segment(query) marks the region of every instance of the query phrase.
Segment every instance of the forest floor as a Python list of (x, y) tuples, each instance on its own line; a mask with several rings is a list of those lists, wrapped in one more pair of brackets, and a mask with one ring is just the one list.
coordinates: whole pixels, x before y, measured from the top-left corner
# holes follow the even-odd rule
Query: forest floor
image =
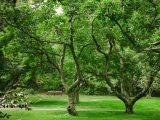
[[(58, 96), (36, 95), (29, 98), (30, 104), (31, 109), (32, 107), (32, 111), (28, 111), (19, 109), (2, 109), (2, 111), (7, 113), (11, 115), (10, 120), (160, 120), (160, 98), (152, 98), (148, 99), (144, 98), (137, 102), (134, 108), (135, 113), (131, 115), (124, 113), (124, 105), (120, 100), (113, 96), (87, 96), (81, 95), (80, 98), (80, 103), (76, 105), (77, 112), (78, 110), (79, 115), (75, 117), (68, 115), (66, 111), (67, 100), (67, 96), (66, 95)], [(6, 119), (1, 119), (4, 120), (8, 120)]]

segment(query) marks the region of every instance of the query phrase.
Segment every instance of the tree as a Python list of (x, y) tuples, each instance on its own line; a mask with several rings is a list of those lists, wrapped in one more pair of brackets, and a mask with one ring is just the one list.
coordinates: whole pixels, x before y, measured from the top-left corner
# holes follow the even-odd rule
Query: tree
[[(3, 18), (8, 25), (15, 29), (17, 33), (18, 37), (17, 42), (23, 46), (21, 50), (22, 53), (34, 54), (35, 53), (40, 56), (50, 64), (53, 66), (53, 71), (55, 74), (55, 68), (61, 79), (63, 85), (68, 96), (69, 100), (67, 109), (69, 114), (73, 115), (77, 115), (75, 108), (75, 97), (79, 89), (79, 85), (83, 78), (79, 60), (80, 60), (80, 56), (86, 46), (85, 42), (85, 38), (83, 38), (83, 41), (77, 41), (82, 38), (78, 33), (79, 27), (77, 19), (78, 19), (78, 9), (79, 5), (76, 9), (74, 5), (78, 5), (79, 1), (78, 3), (68, 5), (66, 1), (64, 4), (64, 9), (66, 12), (66, 14), (60, 15), (56, 15), (55, 9), (52, 7), (58, 7), (60, 3), (49, 1), (42, 4), (36, 8), (32, 8), (29, 6), (16, 6), (16, 7), (9, 15), (7, 11), (4, 11)], [(45, 11), (50, 11), (47, 15)], [(37, 25), (37, 19), (39, 23)]]
[[(144, 96), (147, 92), (151, 86), (156, 76), (160, 69), (159, 56), (159, 51), (158, 53), (159, 48), (149, 48), (150, 44), (155, 44), (159, 42), (157, 38), (157, 28), (159, 24), (158, 13), (159, 6), (158, 1), (143, 1), (139, 2), (133, 1), (104, 1), (100, 4), (103, 5), (97, 11), (96, 15), (93, 19), (92, 24), (92, 38), (97, 50), (98, 54), (103, 55), (103, 63), (102, 70), (101, 74), (116, 96), (123, 101), (126, 107), (126, 113), (133, 113), (133, 106), (136, 102), (138, 100)], [(138, 90), (139, 82), (144, 79), (147, 80), (145, 86), (141, 87), (142, 89)], [(138, 56), (136, 59), (133, 57)], [(141, 57), (139, 56), (143, 56), (143, 60)]]

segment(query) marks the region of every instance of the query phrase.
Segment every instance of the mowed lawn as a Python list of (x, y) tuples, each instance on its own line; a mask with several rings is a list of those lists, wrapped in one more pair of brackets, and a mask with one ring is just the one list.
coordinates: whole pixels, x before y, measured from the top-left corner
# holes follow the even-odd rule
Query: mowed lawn
[[(80, 101), (82, 101), (76, 106), (77, 110), (79, 113), (79, 115), (75, 117), (68, 115), (65, 109), (67, 104), (67, 96), (63, 95), (64, 96), (53, 96), (39, 95), (35, 95), (37, 96), (32, 96), (30, 99), (31, 104), (30, 105), (33, 109), (32, 111), (28, 111), (19, 109), (2, 109), (2, 111), (7, 113), (11, 115), (10, 120), (160, 120), (160, 98), (152, 98), (148, 99), (144, 98), (137, 102), (134, 108), (135, 113), (131, 115), (124, 113), (124, 104), (119, 100), (115, 97), (107, 96), (85, 96), (81, 95), (80, 97)], [(5, 120), (7, 119), (3, 119), (1, 120)]]

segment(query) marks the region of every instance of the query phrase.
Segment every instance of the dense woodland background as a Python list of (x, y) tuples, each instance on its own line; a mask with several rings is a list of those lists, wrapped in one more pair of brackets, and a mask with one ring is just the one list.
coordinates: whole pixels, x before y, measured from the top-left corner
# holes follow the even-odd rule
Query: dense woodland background
[(69, 114), (74, 115), (78, 114), (74, 106), (79, 102), (79, 94), (94, 95), (114, 95), (124, 102), (127, 113), (133, 113), (133, 107), (137, 100), (147, 95), (160, 97), (160, 10), (160, 0), (74, 0), (0, 0), (0, 83), (0, 103), (7, 102), (16, 103), (21, 102), (25, 99), (19, 99), (16, 93), (31, 94), (29, 93), (35, 94), (41, 92), (46, 92), (52, 90), (61, 90), (69, 97), (67, 110)]

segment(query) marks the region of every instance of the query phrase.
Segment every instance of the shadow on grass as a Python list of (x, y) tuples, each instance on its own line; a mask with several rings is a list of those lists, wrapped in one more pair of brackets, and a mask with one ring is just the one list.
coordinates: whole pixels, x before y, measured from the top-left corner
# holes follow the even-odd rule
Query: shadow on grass
[(120, 101), (113, 102), (111, 101), (94, 101), (90, 102), (86, 101), (84, 101), (80, 102), (77, 106), (82, 106), (82, 107), (86, 106), (90, 107), (103, 108), (109, 109), (113, 109), (118, 110), (116, 109), (120, 110), (124, 109), (124, 104)]
[(42, 100), (38, 101), (30, 103), (31, 106), (40, 106), (41, 107), (46, 106), (44, 107), (53, 106), (65, 106), (67, 103), (67, 101), (60, 101), (56, 100), (58, 101), (54, 100), (50, 101), (46, 100)]

